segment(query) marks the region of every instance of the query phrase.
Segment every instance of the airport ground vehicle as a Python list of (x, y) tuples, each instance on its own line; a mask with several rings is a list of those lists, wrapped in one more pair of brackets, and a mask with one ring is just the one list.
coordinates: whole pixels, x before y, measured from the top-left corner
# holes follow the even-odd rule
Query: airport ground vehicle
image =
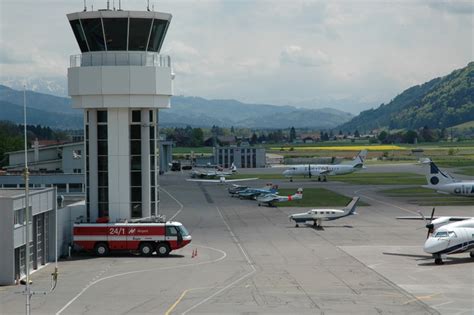
[(99, 256), (105, 256), (111, 251), (137, 251), (144, 256), (150, 256), (155, 250), (158, 256), (168, 256), (171, 251), (184, 247), (191, 242), (191, 236), (186, 229), (180, 222), (169, 221), (158, 223), (141, 222), (125, 223), (84, 223), (74, 224), (73, 233), (73, 237), (74, 243), (84, 250), (94, 251)]

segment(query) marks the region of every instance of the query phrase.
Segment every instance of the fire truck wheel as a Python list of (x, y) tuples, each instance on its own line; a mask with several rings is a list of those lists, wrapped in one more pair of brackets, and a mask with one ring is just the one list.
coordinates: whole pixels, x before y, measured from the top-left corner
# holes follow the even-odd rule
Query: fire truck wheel
[(153, 245), (150, 243), (142, 243), (140, 246), (140, 254), (144, 256), (151, 256), (154, 250)]
[(108, 247), (106, 243), (97, 243), (94, 248), (94, 250), (97, 256), (107, 256), (109, 251)]
[(168, 255), (170, 251), (169, 245), (165, 243), (161, 243), (157, 245), (156, 250), (158, 256), (163, 257), (168, 256)]

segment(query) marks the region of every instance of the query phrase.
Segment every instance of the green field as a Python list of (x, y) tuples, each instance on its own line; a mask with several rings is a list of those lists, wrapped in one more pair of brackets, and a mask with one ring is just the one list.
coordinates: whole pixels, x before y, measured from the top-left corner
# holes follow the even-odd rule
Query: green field
[(449, 195), (437, 193), (436, 191), (430, 189), (419, 187), (405, 187), (407, 188), (390, 189), (381, 191), (386, 195), (390, 197), (401, 198), (408, 201), (409, 203), (414, 204), (421, 206), (435, 206), (458, 205), (474, 205), (474, 201), (473, 198)]
[[(303, 192), (303, 199), (286, 202), (282, 202), (275, 204), (279, 207), (314, 207), (312, 208), (321, 207), (343, 207), (347, 205), (352, 198), (337, 193), (323, 188), (305, 188)], [(295, 193), (295, 189), (279, 189), (279, 195), (291, 195)], [(360, 206), (368, 206), (368, 204), (361, 201), (357, 204)]]

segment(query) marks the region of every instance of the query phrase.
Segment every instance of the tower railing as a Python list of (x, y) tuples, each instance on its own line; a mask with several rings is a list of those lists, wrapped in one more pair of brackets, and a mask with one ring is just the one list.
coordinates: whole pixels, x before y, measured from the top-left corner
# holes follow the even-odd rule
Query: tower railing
[(136, 66), (171, 67), (171, 59), (169, 55), (161, 55), (156, 53), (142, 52), (94, 52), (92, 53), (86, 53), (70, 56), (70, 67), (72, 68), (76, 67), (99, 66), (127, 66), (131, 65)]

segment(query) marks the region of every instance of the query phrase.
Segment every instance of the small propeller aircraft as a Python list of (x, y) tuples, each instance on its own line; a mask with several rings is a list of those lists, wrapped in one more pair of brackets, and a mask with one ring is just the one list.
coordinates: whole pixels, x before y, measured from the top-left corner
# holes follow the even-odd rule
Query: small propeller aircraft
[(296, 200), (301, 200), (303, 197), (303, 188), (298, 188), (298, 189), (295, 194), (286, 196), (281, 196), (275, 193), (265, 194), (267, 195), (261, 195), (256, 198), (257, 202), (258, 202), (258, 206), (265, 205), (269, 205), (267, 206), (273, 207), (275, 203)]
[(259, 196), (268, 194), (277, 193), (278, 186), (276, 185), (267, 185), (267, 186), (260, 188), (248, 188), (240, 191), (233, 195), (231, 196), (236, 196), (241, 199), (255, 199)]
[(340, 175), (349, 174), (361, 169), (364, 168), (364, 161), (367, 155), (367, 150), (363, 150), (348, 164), (322, 164), (310, 165), (312, 164), (304, 165), (295, 165), (284, 171), (283, 175), (290, 178), (290, 181), (293, 181), (293, 177), (298, 175), (307, 176), (310, 178), (313, 176), (317, 176), (319, 181), (327, 181), (327, 175)]
[(434, 216), (435, 208), (433, 208), (429, 222), (426, 219), (420, 211), (420, 217), (399, 217), (396, 219), (420, 219), (428, 222), (425, 227), (428, 229), (427, 236), (424, 246), (424, 251), (432, 255), (435, 260), (435, 264), (439, 265), (443, 264), (443, 257), (446, 257), (447, 255), (461, 253), (469, 251), (470, 253), (470, 257), (474, 258), (474, 217), (450, 216)]
[(347, 206), (342, 209), (313, 209), (303, 213), (299, 213), (295, 214), (289, 216), (289, 219), (295, 221), (295, 227), (299, 227), (299, 223), (313, 222), (313, 227), (320, 227), (322, 221), (327, 221), (339, 219), (348, 216), (356, 214), (356, 205), (360, 198), (361, 197), (354, 197)]
[(222, 168), (218, 168), (217, 170), (203, 171), (205, 170), (195, 170), (191, 172), (191, 177), (194, 178), (201, 178), (211, 179), (230, 176), (237, 172), (237, 167), (232, 162), (231, 166), (228, 171), (226, 171)]
[(186, 179), (187, 181), (198, 182), (215, 183), (219, 183), (223, 184), (233, 182), (248, 181), (252, 180), (256, 180), (259, 178), (251, 178), (233, 179), (226, 179), (226, 177), (224, 176), (222, 176), (218, 179)]

